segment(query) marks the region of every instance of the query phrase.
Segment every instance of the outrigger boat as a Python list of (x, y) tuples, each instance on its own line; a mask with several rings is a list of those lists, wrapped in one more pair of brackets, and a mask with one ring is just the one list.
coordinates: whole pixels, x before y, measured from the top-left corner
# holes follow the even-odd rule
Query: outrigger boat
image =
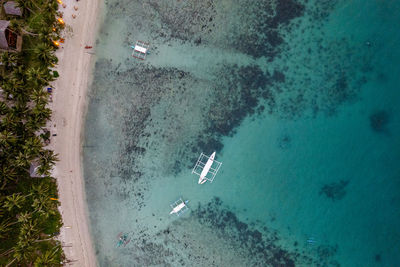
[(179, 198), (179, 199), (170, 205), (172, 209), (172, 212), (171, 210), (170, 215), (172, 214), (176, 214), (178, 217), (188, 210), (188, 208), (186, 204), (189, 202), (188, 200), (184, 201), (183, 202), (182, 198)]
[(150, 44), (146, 42), (141, 41), (137, 41), (135, 45), (130, 47), (133, 49), (132, 56), (139, 59), (143, 60), (145, 59), (147, 54), (149, 54), (149, 50)]
[[(208, 181), (212, 182), (218, 171), (222, 163), (215, 160), (215, 158), (216, 152), (213, 152), (209, 157), (202, 153), (201, 154), (198, 159), (192, 171), (192, 173), (199, 175), (198, 185), (199, 184), (203, 184), (207, 181)], [(214, 168), (213, 166), (214, 163)]]
[(122, 244), (125, 247), (131, 240), (132, 239), (128, 239), (128, 235), (126, 234), (122, 234), (124, 233), (120, 232), (117, 237), (118, 239), (118, 241), (116, 247), (119, 248)]

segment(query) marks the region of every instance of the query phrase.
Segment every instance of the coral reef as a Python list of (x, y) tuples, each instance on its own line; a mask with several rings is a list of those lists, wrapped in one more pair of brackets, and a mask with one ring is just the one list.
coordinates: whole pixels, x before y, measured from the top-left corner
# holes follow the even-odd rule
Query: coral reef
[(349, 182), (349, 180), (341, 180), (338, 182), (334, 182), (329, 184), (323, 185), (319, 193), (321, 195), (323, 194), (330, 199), (334, 201), (335, 201), (343, 199), (346, 194), (346, 188)]
[(370, 115), (369, 117), (371, 129), (376, 132), (380, 133), (388, 131), (387, 130), (387, 124), (389, 123), (390, 117), (388, 112), (384, 110), (378, 110)]

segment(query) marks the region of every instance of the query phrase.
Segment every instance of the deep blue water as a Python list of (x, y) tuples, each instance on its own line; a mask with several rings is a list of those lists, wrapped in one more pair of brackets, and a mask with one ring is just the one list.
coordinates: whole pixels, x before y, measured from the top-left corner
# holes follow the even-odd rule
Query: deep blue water
[[(106, 4), (105, 16), (98, 41), (97, 59), (86, 122), (84, 152), (84, 168), (92, 234), (100, 266), (397, 266), (400, 261), (398, 252), (400, 215), (400, 119), (399, 115), (400, 93), (400, 37), (398, 33), (400, 1), (296, 1), (292, 0), (258, 1), (122, 1), (108, 0)], [(191, 170), (199, 154), (214, 152), (223, 164), (213, 183), (199, 185)], [(130, 47), (137, 39), (151, 42), (150, 53), (144, 62), (130, 58)], [(190, 211), (179, 218), (169, 215), (169, 205), (179, 197), (188, 198)], [(118, 232), (128, 233), (131, 242), (125, 247), (115, 248)]]

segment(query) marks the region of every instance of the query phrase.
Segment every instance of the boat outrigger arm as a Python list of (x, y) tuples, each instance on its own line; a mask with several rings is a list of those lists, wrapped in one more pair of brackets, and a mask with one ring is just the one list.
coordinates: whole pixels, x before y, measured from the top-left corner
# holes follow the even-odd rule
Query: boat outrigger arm
[(201, 154), (198, 159), (192, 171), (192, 173), (199, 175), (199, 179), (198, 182), (199, 184), (203, 184), (207, 181), (208, 181), (212, 182), (218, 171), (222, 163), (215, 160), (215, 158), (216, 152), (213, 152), (210, 157), (209, 157), (202, 153)]

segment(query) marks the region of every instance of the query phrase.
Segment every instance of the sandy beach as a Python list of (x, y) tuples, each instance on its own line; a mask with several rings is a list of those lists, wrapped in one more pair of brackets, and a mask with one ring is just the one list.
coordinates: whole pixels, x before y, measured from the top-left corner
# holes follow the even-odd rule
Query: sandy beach
[(54, 176), (58, 181), (60, 208), (62, 215), (64, 226), (61, 231), (60, 236), (67, 261), (66, 265), (81, 266), (96, 266), (97, 264), (89, 230), (87, 208), (81, 162), (81, 137), (83, 133), (84, 116), (87, 104), (86, 100), (87, 90), (91, 80), (91, 73), (94, 61), (92, 49), (85, 49), (86, 45), (94, 46), (100, 9), (101, 1), (93, 0), (64, 0), (65, 7), (60, 7), (60, 11), (64, 13), (63, 18), (66, 25), (64, 32), (65, 43), (61, 45), (56, 54), (59, 60), (57, 68), (60, 76), (53, 84), (54, 88), (52, 108), (53, 112), (51, 128), (52, 134), (52, 147), (58, 155), (59, 160), (54, 170)]

